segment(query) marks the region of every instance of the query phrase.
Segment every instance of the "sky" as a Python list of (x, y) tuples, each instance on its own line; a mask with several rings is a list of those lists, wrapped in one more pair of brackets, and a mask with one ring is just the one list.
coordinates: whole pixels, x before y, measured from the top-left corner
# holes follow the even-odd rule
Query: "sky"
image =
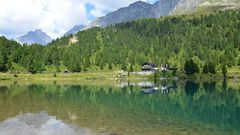
[[(34, 31), (36, 29), (41, 29), (54, 39), (61, 36), (69, 30), (76, 25), (85, 24), (85, 25), (89, 23), (93, 20), (119, 8), (128, 6), (130, 4), (140, 0), (0, 0), (0, 34), (10, 39), (16, 38), (25, 34), (30, 31)], [(158, 0), (141, 0), (149, 3), (153, 3)]]

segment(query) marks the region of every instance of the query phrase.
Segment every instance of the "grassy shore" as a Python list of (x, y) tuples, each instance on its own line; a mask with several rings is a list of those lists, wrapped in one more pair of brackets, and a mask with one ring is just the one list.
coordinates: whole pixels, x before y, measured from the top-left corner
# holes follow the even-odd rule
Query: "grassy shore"
[(148, 78), (153, 75), (141, 75), (124, 73), (112, 72), (84, 72), (80, 73), (40, 73), (36, 74), (24, 73), (17, 74), (11, 73), (0, 73), (0, 79), (3, 80), (109, 80), (128, 79), (148, 79)]
[[(174, 76), (170, 73), (165, 74), (161, 73), (159, 73), (156, 75), (153, 74), (149, 75), (141, 75), (136, 73), (132, 73), (113, 71), (106, 71), (102, 72), (91, 72), (71, 73), (36, 73), (38, 74), (22, 73), (17, 74), (8, 72), (6, 73), (0, 73), (0, 80), (24, 81), (28, 82), (39, 81), (57, 81), (68, 82), (73, 81), (71, 82), (77, 81), (75, 82), (84, 81), (102, 81), (111, 82), (125, 80), (130, 80), (131, 82), (144, 80), (148, 80), (152, 81), (156, 79), (158, 80), (161, 79), (186, 79), (195, 80), (210, 81), (223, 80), (223, 75), (219, 72), (218, 71), (215, 75), (209, 74), (197, 74), (189, 76), (187, 76), (181, 73), (179, 73)], [(240, 77), (240, 73), (238, 72), (229, 72), (227, 76), (229, 80), (230, 79), (239, 79)]]
[[(220, 84), (222, 84), (224, 79), (221, 74), (211, 75), (196, 74), (192, 76), (188, 76), (181, 74), (177, 74), (177, 76), (171, 76), (171, 74), (158, 74), (157, 79), (154, 79), (154, 75), (147, 75), (131, 74), (129, 75), (126, 73), (120, 75), (118, 72), (86, 72), (84, 73), (57, 73), (59, 74), (49, 73), (33, 74), (25, 73), (27, 74), (22, 73), (18, 74), (8, 73), (0, 73), (0, 86), (11, 85), (15, 84), (28, 85), (38, 84), (49, 85), (80, 85), (103, 86), (110, 86), (110, 87), (114, 86), (118, 87), (125, 83), (135, 83), (147, 81), (148, 82), (161, 83), (162, 78), (163, 79), (170, 80), (175, 80), (179, 83), (183, 84), (187, 81), (191, 80), (198, 83), (209, 82), (216, 82)], [(240, 87), (240, 74), (230, 74), (227, 80), (228, 85), (234, 88), (239, 89)]]
[(15, 82), (27, 84), (36, 83), (40, 83), (47, 84), (45, 83), (53, 84), (51, 83), (68, 84), (80, 84), (109, 85), (117, 85), (120, 83), (118, 82), (127, 81), (136, 82), (144, 80), (151, 80), (152, 76), (142, 75), (138, 75), (134, 74), (128, 75), (127, 73), (109, 72), (83, 72), (81, 73), (37, 73), (39, 74), (21, 73), (17, 74), (11, 73), (0, 73), (0, 82), (4, 83), (11, 82)]

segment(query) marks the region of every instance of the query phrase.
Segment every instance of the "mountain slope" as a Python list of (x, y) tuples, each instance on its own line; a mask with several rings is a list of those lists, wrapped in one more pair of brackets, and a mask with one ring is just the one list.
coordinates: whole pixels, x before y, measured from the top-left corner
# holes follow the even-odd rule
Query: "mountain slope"
[[(50, 66), (56, 66), (56, 71), (57, 73), (60, 66), (62, 71), (66, 71), (65, 69), (73, 72), (90, 71), (96, 71), (104, 69), (117, 70), (125, 70), (129, 71), (132, 66), (137, 71), (141, 69), (141, 65), (145, 62), (150, 62), (159, 65), (167, 63), (183, 69), (185, 62), (192, 58), (200, 67), (203, 67), (210, 62), (215, 64), (219, 74), (223, 65), (237, 69), (237, 66), (240, 65), (240, 39), (239, 26), (240, 10), (228, 10), (230, 11), (219, 12), (209, 15), (204, 15), (200, 17), (183, 16), (165, 17), (158, 19), (143, 19), (126, 23), (118, 24), (112, 27), (100, 28), (97, 27), (79, 32), (73, 36), (64, 37), (57, 39), (46, 46), (32, 45), (34, 46), (21, 46), (10, 52), (6, 52), (12, 47), (2, 47), (0, 43), (0, 66), (11, 69), (11, 63), (7, 64), (10, 60), (33, 73), (45, 71)], [(211, 5), (213, 4), (205, 3), (198, 3), (194, 10), (198, 10), (199, 6)], [(182, 8), (190, 8), (195, 7), (184, 4)], [(3, 39), (3, 45), (8, 45)]]
[(181, 0), (175, 8), (175, 9), (170, 13), (174, 15), (189, 14), (201, 14), (210, 13), (217, 10), (221, 10), (234, 9), (239, 8), (239, 6), (240, 0)]
[(160, 18), (162, 19), (143, 19), (126, 23), (118, 24), (112, 27), (100, 28), (93, 28), (78, 33), (74, 36), (77, 42), (75, 42), (69, 45), (69, 41), (74, 37), (63, 37), (48, 45), (58, 48), (62, 48), (66, 52), (58, 54), (64, 54), (63, 60), (70, 71), (76, 72), (96, 69), (100, 69), (116, 67), (125, 70), (131, 66), (131, 64), (138, 70), (144, 62), (149, 61), (158, 65), (165, 63), (176, 66), (183, 69), (185, 61), (193, 58), (201, 68), (208, 62), (214, 62), (219, 69), (221, 69), (223, 63), (229, 66), (236, 66), (238, 60), (240, 63), (240, 54), (238, 50), (240, 46), (239, 19), (240, 15), (240, 11), (225, 11), (223, 12), (217, 12), (213, 14), (200, 17), (179, 16)]
[(75, 26), (63, 35), (65, 36), (69, 36), (67, 35), (75, 34), (80, 31), (84, 29), (86, 26), (84, 25), (77, 25)]
[(25, 43), (29, 45), (36, 43), (38, 44), (45, 45), (46, 45), (52, 41), (52, 38), (45, 33), (41, 30), (39, 29), (34, 30), (36, 31), (31, 31), (27, 33), (28, 34), (22, 36), (18, 38), (18, 41), (22, 42), (20, 43)]
[(127, 22), (139, 19), (146, 18), (157, 18), (161, 16), (164, 16), (169, 15), (170, 11), (172, 11), (180, 0), (161, 0), (152, 5), (151, 4), (140, 1), (134, 3), (129, 5), (128, 7), (121, 8), (116, 11), (110, 13), (103, 17), (101, 17), (92, 22), (90, 26), (93, 27), (95, 26), (104, 27), (111, 25), (112, 25), (123, 22)]
[(210, 11), (205, 9), (216, 9), (216, 6), (218, 10), (221, 9), (230, 9), (239, 7), (239, 4), (240, 0), (160, 0), (153, 4), (151, 4), (140, 1), (134, 3), (129, 5), (128, 7), (121, 8), (116, 11), (110, 13), (105, 16), (98, 18), (91, 23), (88, 27), (89, 28), (97, 26), (98, 27), (105, 27), (119, 23), (132, 21), (135, 20), (145, 18), (158, 18), (162, 16), (176, 15), (183, 14), (187, 14), (201, 11), (202, 12)]

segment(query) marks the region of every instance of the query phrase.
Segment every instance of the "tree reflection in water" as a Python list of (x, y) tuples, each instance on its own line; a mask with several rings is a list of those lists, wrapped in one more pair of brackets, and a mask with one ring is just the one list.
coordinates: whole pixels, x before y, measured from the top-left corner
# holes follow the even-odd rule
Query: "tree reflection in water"
[[(120, 134), (145, 134), (168, 133), (170, 127), (177, 134), (203, 134), (204, 131), (207, 134), (227, 134), (240, 133), (240, 91), (236, 88), (226, 85), (226, 82), (210, 82), (198, 83), (189, 81), (185, 82), (175, 81), (167, 81), (155, 83), (127, 83), (127, 85), (121, 87), (109, 86), (81, 85), (59, 85), (55, 83), (54, 85), (22, 85), (14, 84), (0, 87), (0, 122), (18, 116), (19, 112), (23, 113), (38, 113), (44, 111), (53, 116), (61, 120), (65, 123), (70, 123), (85, 128), (91, 129), (95, 131), (103, 128), (110, 132), (116, 132)], [(150, 93), (146, 95), (143, 91), (143, 87), (155, 91), (154, 94)]]

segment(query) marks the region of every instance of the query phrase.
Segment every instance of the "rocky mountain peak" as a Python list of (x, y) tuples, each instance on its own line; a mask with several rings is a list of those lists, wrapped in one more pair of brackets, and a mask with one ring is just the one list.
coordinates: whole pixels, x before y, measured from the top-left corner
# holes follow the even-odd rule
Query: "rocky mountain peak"
[(46, 45), (52, 41), (52, 38), (49, 36), (44, 32), (40, 29), (36, 29), (35, 31), (31, 31), (27, 33), (27, 34), (20, 37), (18, 39), (19, 42), (28, 44), (29, 45), (36, 43), (38, 44), (45, 45)]
[(139, 1), (135, 2), (129, 5), (129, 7), (150, 7), (152, 5), (150, 4), (142, 1)]

